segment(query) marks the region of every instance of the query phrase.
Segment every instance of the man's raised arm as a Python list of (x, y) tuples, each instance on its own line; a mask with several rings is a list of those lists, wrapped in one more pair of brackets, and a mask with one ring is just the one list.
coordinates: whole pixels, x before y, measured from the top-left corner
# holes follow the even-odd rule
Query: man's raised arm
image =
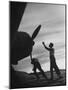
[(48, 50), (50, 51), (50, 48), (47, 47), (44, 42), (42, 42), (43, 46)]

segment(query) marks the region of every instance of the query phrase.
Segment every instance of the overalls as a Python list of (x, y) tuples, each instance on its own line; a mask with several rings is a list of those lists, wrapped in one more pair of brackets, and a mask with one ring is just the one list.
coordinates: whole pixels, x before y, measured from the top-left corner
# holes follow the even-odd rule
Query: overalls
[(51, 79), (53, 79), (53, 69), (55, 69), (57, 75), (60, 76), (60, 71), (56, 63), (54, 55), (54, 49), (52, 48), (48, 51), (50, 51), (50, 69), (51, 75)]

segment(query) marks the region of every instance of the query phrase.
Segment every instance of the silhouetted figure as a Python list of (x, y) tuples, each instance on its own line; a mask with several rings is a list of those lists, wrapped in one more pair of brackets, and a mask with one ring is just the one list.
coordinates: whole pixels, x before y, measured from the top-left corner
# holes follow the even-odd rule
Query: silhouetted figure
[(37, 58), (32, 58), (32, 54), (30, 57), (31, 57), (31, 64), (33, 64), (33, 70), (35, 75), (36, 75), (38, 81), (40, 77), (39, 76), (36, 70), (38, 69), (42, 74), (45, 79), (48, 80), (43, 70), (42, 69), (40, 64)]
[(55, 60), (54, 52), (53, 43), (51, 43), (49, 44), (49, 48), (46, 46), (44, 42), (41, 43), (44, 45), (45, 49), (47, 49), (50, 53), (50, 68), (51, 76), (51, 80), (53, 80), (53, 69), (55, 69), (56, 73), (59, 77), (60, 79), (62, 77), (59, 69), (56, 63), (56, 58)]

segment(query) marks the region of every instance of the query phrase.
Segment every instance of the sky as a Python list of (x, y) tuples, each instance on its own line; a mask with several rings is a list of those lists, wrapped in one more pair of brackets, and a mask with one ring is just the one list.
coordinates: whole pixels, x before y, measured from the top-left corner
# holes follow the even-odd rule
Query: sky
[[(41, 65), (43, 70), (45, 71), (49, 71), (50, 69), (50, 65), (49, 52), (46, 50), (45, 49), (42, 44), (42, 41), (44, 41), (47, 47), (48, 45), (49, 47), (49, 43), (52, 42), (54, 43), (55, 52), (55, 56), (57, 64), (60, 69), (65, 69), (65, 5), (48, 4), (47, 4), (39, 3), (28, 3), (25, 10), (24, 15), (23, 15), (19, 26), (18, 31), (22, 31), (27, 32), (31, 37), (34, 31), (37, 27), (40, 23), (41, 24), (41, 28), (40, 31), (37, 36), (34, 40), (35, 42), (35, 46), (34, 44), (32, 55), (33, 53), (33, 57), (38, 58), (39, 61)], [(25, 57), (27, 58), (21, 59), (18, 63), (18, 65), (14, 65), (15, 70), (24, 71), (28, 73), (31, 73), (32, 71), (32, 67), (33, 67), (30, 62), (30, 57)]]

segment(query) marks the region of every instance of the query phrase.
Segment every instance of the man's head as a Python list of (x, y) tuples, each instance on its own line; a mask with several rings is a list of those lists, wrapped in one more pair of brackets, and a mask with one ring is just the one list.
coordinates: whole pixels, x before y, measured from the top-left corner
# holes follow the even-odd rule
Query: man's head
[(49, 46), (51, 48), (55, 45), (52, 43), (50, 43)]

